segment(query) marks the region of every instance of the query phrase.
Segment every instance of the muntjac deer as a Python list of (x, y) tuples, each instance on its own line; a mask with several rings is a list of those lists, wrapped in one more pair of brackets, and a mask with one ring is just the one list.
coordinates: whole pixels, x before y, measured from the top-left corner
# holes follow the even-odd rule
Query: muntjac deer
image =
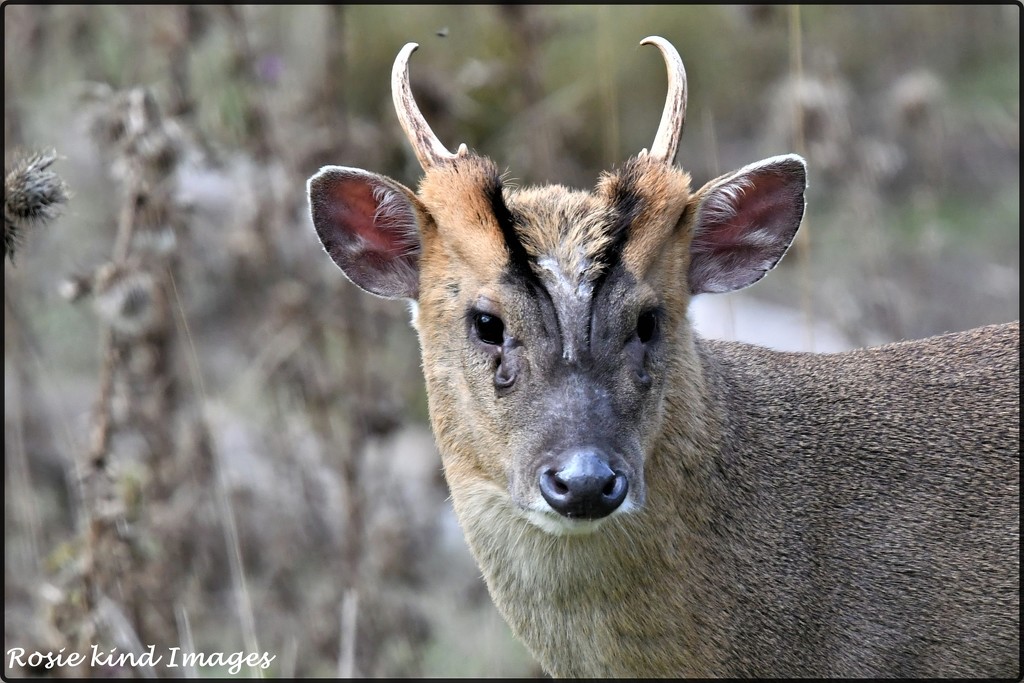
[(775, 266), (794, 238), (804, 212), (805, 162), (795, 154), (765, 159), (711, 181), (695, 192), (674, 160), (685, 116), (687, 87), (682, 60), (666, 39), (650, 37), (669, 67), (669, 94), (654, 145), (600, 178), (593, 193), (552, 186), (517, 190), (504, 185), (496, 164), (462, 146), (451, 154), (434, 135), (413, 101), (407, 72), (412, 42), (399, 51), (391, 82), (398, 117), (424, 170), (417, 193), (390, 178), (356, 168), (325, 166), (307, 183), (312, 222), (327, 253), (354, 284), (375, 295), (411, 300), (422, 352), (431, 421), (458, 518), (498, 610), (548, 673), (557, 676), (778, 676), (1019, 677), (1019, 322), (840, 354), (784, 353), (741, 343), (701, 339), (686, 316), (691, 295), (746, 288)]

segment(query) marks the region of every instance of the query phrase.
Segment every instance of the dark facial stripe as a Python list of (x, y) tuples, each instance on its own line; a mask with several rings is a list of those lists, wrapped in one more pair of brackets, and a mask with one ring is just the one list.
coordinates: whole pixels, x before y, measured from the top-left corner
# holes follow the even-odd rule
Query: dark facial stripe
[(609, 275), (621, 261), (622, 253), (630, 235), (630, 228), (641, 212), (643, 204), (643, 196), (635, 190), (629, 166), (621, 173), (615, 186), (612, 201), (613, 218), (610, 222), (608, 232), (612, 240), (597, 259), (603, 266), (600, 274), (594, 282), (595, 292), (602, 286)]
[(501, 179), (495, 174), (487, 183), (483, 189), (484, 194), (490, 205), (492, 212), (495, 217), (509, 253), (510, 261), (510, 270), (514, 273), (528, 278), (532, 276), (532, 271), (529, 265), (529, 256), (517, 233), (516, 226), (519, 219), (507, 206), (504, 200)]
[(541, 303), (542, 323), (547, 330), (557, 338), (560, 333), (559, 325), (552, 298), (530, 265), (530, 257), (518, 234), (516, 227), (520, 218), (508, 208), (504, 200), (500, 177), (495, 173), (485, 186), (483, 190), (500, 229), (509, 254), (509, 265), (504, 274), (503, 279), (506, 283), (524, 287), (531, 298)]
[(630, 188), (620, 183), (617, 187), (613, 201), (614, 218), (608, 233), (614, 238), (599, 259), (605, 264), (605, 272), (614, 266), (621, 258), (622, 252), (630, 234), (630, 227), (639, 215), (642, 207), (642, 197)]

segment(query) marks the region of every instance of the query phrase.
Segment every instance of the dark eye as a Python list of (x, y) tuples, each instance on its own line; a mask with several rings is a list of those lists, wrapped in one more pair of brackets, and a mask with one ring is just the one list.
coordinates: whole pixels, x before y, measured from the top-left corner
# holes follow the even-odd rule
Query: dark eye
[(504, 338), (504, 325), (501, 319), (496, 316), (484, 313), (477, 313), (474, 317), (474, 325), (478, 336), (481, 341), (486, 344), (498, 346), (502, 345)]
[(637, 319), (636, 333), (641, 343), (645, 344), (652, 340), (657, 330), (658, 322), (658, 318), (656, 312), (652, 310), (643, 312)]

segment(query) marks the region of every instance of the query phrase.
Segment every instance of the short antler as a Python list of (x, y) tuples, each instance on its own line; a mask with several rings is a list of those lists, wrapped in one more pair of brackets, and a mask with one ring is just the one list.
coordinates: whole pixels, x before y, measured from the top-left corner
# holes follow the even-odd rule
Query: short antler
[[(651, 157), (671, 165), (676, 155), (684, 124), (687, 99), (687, 85), (685, 69), (678, 53), (668, 41), (658, 36), (650, 36), (641, 41), (641, 45), (652, 44), (658, 47), (662, 54), (667, 66), (669, 87), (660, 125), (650, 153)], [(646, 149), (641, 152), (642, 156), (647, 153)]]
[(409, 78), (408, 63), (411, 54), (418, 48), (418, 44), (409, 42), (405, 45), (399, 53), (395, 61), (392, 72), (392, 88), (393, 100), (400, 123), (411, 143), (414, 151), (422, 167), (425, 171), (436, 165), (453, 161), (457, 158), (469, 154), (465, 144), (460, 145), (457, 154), (453, 154), (438, 140), (420, 112), (412, 96)]

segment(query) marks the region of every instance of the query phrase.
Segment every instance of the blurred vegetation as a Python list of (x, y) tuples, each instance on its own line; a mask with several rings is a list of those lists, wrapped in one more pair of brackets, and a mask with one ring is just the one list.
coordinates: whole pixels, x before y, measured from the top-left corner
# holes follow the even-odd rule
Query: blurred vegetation
[[(645, 35), (664, 35), (681, 51), (689, 78), (689, 110), (679, 158), (698, 184), (766, 156), (797, 151), (809, 160), (808, 211), (797, 246), (753, 294), (829, 321), (858, 343), (878, 343), (1019, 318), (1019, 5), (809, 6), (173, 6), (5, 4), (4, 134), (7, 170), (53, 148), (59, 157), (47, 163), (71, 192), (62, 214), (19, 235), (17, 260), (5, 265), (5, 650), (157, 645), (206, 652), (269, 651), (274, 675), (537, 675), (539, 671), (496, 615), (452, 517), (429, 433), (416, 341), (403, 306), (357, 293), (322, 253), (307, 216), (304, 180), (327, 162), (365, 168), (415, 187), (420, 172), (391, 110), (390, 66), (404, 42), (420, 43), (410, 68), (416, 98), (439, 138), (454, 150), (461, 141), (494, 159), (521, 184), (557, 182), (580, 188), (653, 141), (665, 96), (665, 71), (657, 50), (637, 47)], [(129, 669), (51, 673), (144, 674)]]

